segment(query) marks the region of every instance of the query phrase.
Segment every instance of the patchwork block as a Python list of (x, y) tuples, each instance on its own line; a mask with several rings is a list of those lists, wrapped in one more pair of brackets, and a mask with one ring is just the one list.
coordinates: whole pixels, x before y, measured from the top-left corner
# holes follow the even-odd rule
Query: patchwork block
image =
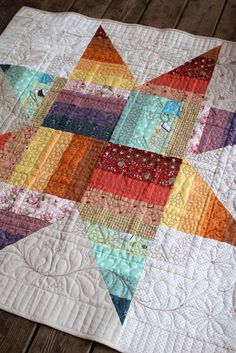
[(106, 140), (110, 138), (112, 132), (127, 101), (128, 92), (113, 88), (107, 91), (111, 94), (106, 94), (106, 86), (96, 85), (91, 83), (71, 81), (67, 81), (63, 89), (59, 93), (55, 102), (51, 107), (43, 121), (43, 126), (52, 127), (60, 130), (67, 131)]
[(186, 103), (185, 101), (171, 100), (165, 97), (137, 92), (133, 92), (130, 97), (128, 102), (112, 135), (111, 141), (115, 143), (150, 151), (164, 155), (182, 158), (193, 129), (195, 123), (197, 119), (199, 110), (199, 104)]
[(128, 68), (101, 27), (100, 27), (91, 41), (80, 60), (75, 66), (70, 76), (70, 79), (59, 93), (54, 104), (51, 107), (43, 121), (43, 126), (60, 130), (84, 135), (104, 140), (109, 140), (123, 110), (130, 92), (134, 86), (135, 82)]
[(105, 142), (78, 135), (74, 135), (73, 139), (61, 159), (55, 172), (51, 177), (45, 191), (70, 200), (80, 201), (81, 198), (88, 184), (91, 175), (98, 161), (100, 154), (102, 154), (106, 146)]
[(207, 52), (177, 68), (150, 81), (138, 87), (136, 87), (130, 98), (112, 135), (111, 141), (117, 143), (170, 156), (183, 157), (195, 123), (197, 119), (201, 103), (214, 70), (220, 47), (217, 47)]
[[(176, 158), (166, 157), (152, 153), (109, 143), (103, 153), (100, 157), (96, 168), (93, 172), (86, 191), (81, 201), (84, 206), (79, 206), (83, 215), (82, 218), (109, 227), (115, 227), (115, 229), (124, 232), (133, 233), (148, 238), (152, 238), (156, 227), (160, 221), (163, 209), (168, 199), (172, 186), (173, 186), (181, 164), (181, 160)], [(125, 220), (127, 216), (126, 209), (129, 210), (129, 220)], [(119, 221), (119, 217), (122, 217), (122, 222)], [(143, 229), (147, 229), (142, 235)], [(97, 213), (96, 222), (94, 217)], [(111, 214), (113, 219), (111, 222)]]

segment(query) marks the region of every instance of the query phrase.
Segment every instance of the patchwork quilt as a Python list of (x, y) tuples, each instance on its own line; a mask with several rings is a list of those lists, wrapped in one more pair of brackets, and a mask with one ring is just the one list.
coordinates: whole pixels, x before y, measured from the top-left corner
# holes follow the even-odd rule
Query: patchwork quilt
[(75, 335), (104, 343), (123, 353), (236, 353), (236, 80), (236, 44), (213, 38), (198, 37), (175, 30), (162, 30), (104, 20), (92, 19), (73, 13), (49, 13), (25, 7), (19, 11), (0, 38), (0, 308)]

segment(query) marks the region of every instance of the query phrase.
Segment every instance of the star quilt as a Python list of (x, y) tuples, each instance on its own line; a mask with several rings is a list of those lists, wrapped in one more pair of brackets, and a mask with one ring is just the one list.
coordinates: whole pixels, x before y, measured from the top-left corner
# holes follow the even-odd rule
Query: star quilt
[(162, 30), (106, 20), (93, 19), (74, 13), (49, 13), (24, 7), (19, 11), (0, 38), (0, 308), (80, 337), (98, 341), (125, 353), (236, 353), (236, 98), (236, 44), (218, 39), (199, 37), (175, 30)]

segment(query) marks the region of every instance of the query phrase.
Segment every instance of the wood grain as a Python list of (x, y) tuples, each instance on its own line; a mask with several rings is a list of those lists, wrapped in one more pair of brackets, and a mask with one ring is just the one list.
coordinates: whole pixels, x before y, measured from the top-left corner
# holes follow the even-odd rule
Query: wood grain
[[(89, 353), (91, 349), (93, 342), (79, 338), (65, 333), (43, 325), (41, 325), (27, 353)], [(14, 353), (20, 353), (15, 351)]]
[(24, 353), (31, 340), (32, 337), (36, 329), (37, 325), (36, 323), (30, 321), (25, 319), (6, 312), (1, 310), (0, 311), (0, 353)]
[(108, 8), (104, 15), (104, 18), (111, 19), (123, 22), (132, 23), (138, 23), (142, 16), (149, 2), (149, 0), (132, 0), (128, 1), (124, 0), (113, 0), (111, 4)]
[(236, 41), (236, 0), (228, 0), (225, 7), (217, 27), (215, 33), (214, 31), (214, 36), (220, 38), (227, 40)]
[(181, 12), (185, 4), (185, 0), (151, 0), (141, 19), (139, 23), (144, 25), (151, 26), (159, 28), (171, 28), (175, 27), (175, 23)]
[(96, 18), (101, 18), (109, 6), (111, 4), (112, 0), (85, 0), (87, 1), (81, 0), (75, 0), (73, 4), (70, 8), (70, 11), (78, 12), (84, 15), (85, 15)]
[(108, 347), (100, 344), (98, 343), (96, 343), (93, 350), (92, 349), (91, 353), (119, 353), (119, 352)]
[(189, 32), (193, 34), (207, 36), (211, 36), (222, 10), (222, 5), (225, 2), (221, 0), (190, 0), (187, 5), (177, 27), (179, 29)]

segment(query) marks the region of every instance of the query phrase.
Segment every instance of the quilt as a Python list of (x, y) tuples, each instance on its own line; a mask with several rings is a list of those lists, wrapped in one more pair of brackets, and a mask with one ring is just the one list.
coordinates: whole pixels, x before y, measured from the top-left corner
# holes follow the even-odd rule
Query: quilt
[(163, 30), (105, 20), (92, 19), (75, 13), (50, 13), (24, 7), (16, 15), (0, 38), (0, 308), (37, 322), (43, 323), (74, 335), (103, 343), (123, 353), (236, 353), (236, 98), (236, 43), (213, 38), (199, 37), (175, 30)]

